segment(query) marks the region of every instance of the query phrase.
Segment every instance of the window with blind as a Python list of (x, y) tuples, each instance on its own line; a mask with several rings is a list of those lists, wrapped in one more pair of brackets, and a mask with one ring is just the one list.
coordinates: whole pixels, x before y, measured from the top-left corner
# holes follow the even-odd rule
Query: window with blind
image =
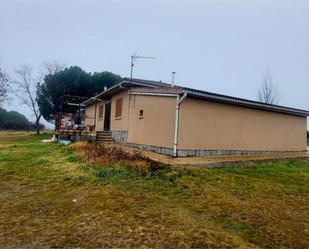
[(116, 100), (115, 116), (115, 118), (120, 118), (122, 115), (122, 98), (120, 98)]
[(102, 119), (103, 117), (103, 105), (102, 104), (100, 105), (99, 106), (98, 118)]

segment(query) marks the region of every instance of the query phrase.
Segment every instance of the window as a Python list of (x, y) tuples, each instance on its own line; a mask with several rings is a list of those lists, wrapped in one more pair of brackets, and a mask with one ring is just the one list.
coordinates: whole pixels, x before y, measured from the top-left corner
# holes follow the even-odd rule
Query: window
[(103, 105), (101, 105), (103, 104), (99, 105), (99, 109), (98, 118), (101, 119), (103, 118)]
[(115, 116), (115, 118), (121, 118), (122, 114), (122, 98), (120, 98), (116, 100)]
[(140, 110), (139, 111), (139, 117), (141, 120), (144, 116), (144, 110), (142, 109)]

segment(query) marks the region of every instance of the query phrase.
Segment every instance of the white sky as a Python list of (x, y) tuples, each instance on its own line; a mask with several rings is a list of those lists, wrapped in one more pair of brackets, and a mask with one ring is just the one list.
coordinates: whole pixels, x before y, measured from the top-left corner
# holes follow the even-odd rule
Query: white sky
[[(140, 78), (159, 80), (170, 82), (172, 71), (176, 71), (176, 83), (189, 87), (252, 99), (256, 99), (256, 92), (266, 67), (270, 68), (275, 81), (279, 86), (281, 99), (279, 104), (309, 110), (309, 1), (288, 0), (274, 0), (228, 1), (156, 0), (113, 0), (108, 1), (102, 0), (0, 0), (0, 56), (1, 64), (14, 78), (14, 70), (24, 64), (38, 68), (42, 62), (55, 59), (68, 65), (77, 65), (90, 72), (107, 70), (128, 77), (130, 70), (130, 55), (136, 52), (140, 55), (155, 56), (155, 60), (137, 61), (134, 76)], [(28, 118), (33, 119), (29, 111), (16, 100), (6, 109), (14, 109), (26, 114)]]

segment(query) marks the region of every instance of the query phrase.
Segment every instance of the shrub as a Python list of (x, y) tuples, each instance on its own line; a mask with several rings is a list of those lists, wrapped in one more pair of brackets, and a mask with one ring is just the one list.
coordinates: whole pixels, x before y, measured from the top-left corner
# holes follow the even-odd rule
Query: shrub
[(161, 164), (143, 156), (142, 156), (140, 152), (135, 150), (132, 154), (125, 151), (119, 146), (107, 146), (103, 144), (94, 144), (86, 142), (79, 142), (81, 143), (76, 143), (71, 146), (74, 151), (79, 154), (82, 160), (87, 163), (99, 166), (107, 167), (111, 167), (117, 168), (120, 164), (131, 171), (136, 172), (142, 175), (146, 175), (153, 171), (166, 167), (166, 165)]

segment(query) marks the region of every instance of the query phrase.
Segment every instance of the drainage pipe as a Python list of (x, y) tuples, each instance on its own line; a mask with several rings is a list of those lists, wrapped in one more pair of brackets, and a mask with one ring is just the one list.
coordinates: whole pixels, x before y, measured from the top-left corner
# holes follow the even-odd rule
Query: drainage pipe
[(184, 91), (182, 97), (179, 96), (181, 96), (180, 94), (168, 93), (162, 93), (138, 92), (129, 92), (130, 95), (136, 95), (155, 96), (172, 97), (176, 97), (176, 108), (175, 123), (174, 136), (173, 155), (175, 157), (177, 157), (178, 142), (179, 124), (179, 113), (180, 105), (187, 96), (187, 91)]
[(187, 92), (184, 92), (183, 96), (180, 99), (180, 95), (177, 95), (176, 102), (176, 110), (175, 121), (174, 138), (173, 155), (175, 157), (177, 157), (178, 143), (179, 124), (179, 115), (180, 105), (187, 96)]

